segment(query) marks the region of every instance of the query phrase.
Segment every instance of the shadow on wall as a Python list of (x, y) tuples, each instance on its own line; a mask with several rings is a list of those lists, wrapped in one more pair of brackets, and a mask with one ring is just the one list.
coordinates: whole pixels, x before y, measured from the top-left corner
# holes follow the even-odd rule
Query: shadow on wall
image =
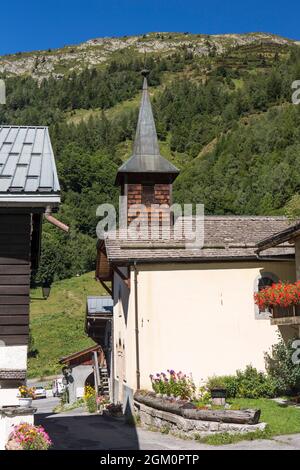
[(55, 415), (47, 413), (35, 414), (35, 424), (43, 426), (53, 442), (52, 450), (135, 450), (139, 449), (139, 444), (135, 424), (127, 424), (128, 417), (116, 418), (98, 415), (79, 415), (75, 416), (61, 415)]

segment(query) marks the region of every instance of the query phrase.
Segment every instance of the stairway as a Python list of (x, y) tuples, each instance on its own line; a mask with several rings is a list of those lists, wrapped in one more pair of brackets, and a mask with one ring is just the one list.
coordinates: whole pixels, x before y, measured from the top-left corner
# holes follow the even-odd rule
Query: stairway
[(99, 368), (100, 378), (100, 390), (103, 395), (108, 396), (109, 396), (110, 392), (109, 387), (109, 377), (107, 368)]

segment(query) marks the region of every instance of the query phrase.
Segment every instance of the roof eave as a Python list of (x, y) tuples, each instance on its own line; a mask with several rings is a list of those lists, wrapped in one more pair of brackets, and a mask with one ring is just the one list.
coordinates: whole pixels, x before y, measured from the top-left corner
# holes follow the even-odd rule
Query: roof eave
[(206, 258), (202, 257), (180, 258), (128, 258), (127, 260), (121, 259), (115, 259), (109, 258), (110, 262), (120, 266), (127, 266), (135, 264), (187, 264), (221, 262), (229, 262), (252, 261), (268, 261), (272, 260), (279, 261), (289, 261), (294, 259), (294, 255), (271, 255), (259, 256), (254, 254), (250, 256), (232, 256), (212, 257)]
[(116, 187), (122, 184), (123, 180), (126, 175), (137, 175), (141, 174), (154, 175), (169, 176), (170, 182), (170, 183), (174, 181), (179, 174), (180, 172), (177, 168), (176, 170), (168, 171), (145, 170), (143, 171), (139, 170), (129, 171), (119, 170), (116, 176), (115, 183)]
[(259, 253), (267, 249), (275, 247), (286, 242), (288, 242), (292, 241), (296, 238), (300, 237), (300, 224), (297, 224), (287, 229), (269, 237), (256, 244), (257, 248), (256, 253)]
[(0, 194), (0, 207), (44, 207), (51, 206), (52, 208), (56, 207), (61, 203), (61, 199), (60, 194), (44, 194), (38, 195), (36, 194), (28, 195), (24, 194), (16, 194), (10, 195), (4, 194)]

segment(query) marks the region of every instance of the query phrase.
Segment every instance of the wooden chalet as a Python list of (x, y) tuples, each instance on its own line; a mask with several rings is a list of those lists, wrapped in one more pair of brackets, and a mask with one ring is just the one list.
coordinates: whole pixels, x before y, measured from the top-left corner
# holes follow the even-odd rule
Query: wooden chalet
[(16, 401), (16, 387), (25, 380), (26, 375), (27, 353), (29, 330), (30, 280), (32, 271), (37, 269), (39, 262), (43, 215), (46, 211), (49, 217), (52, 210), (56, 208), (60, 202), (60, 189), (53, 152), (47, 127), (0, 126), (0, 405), (14, 405)]

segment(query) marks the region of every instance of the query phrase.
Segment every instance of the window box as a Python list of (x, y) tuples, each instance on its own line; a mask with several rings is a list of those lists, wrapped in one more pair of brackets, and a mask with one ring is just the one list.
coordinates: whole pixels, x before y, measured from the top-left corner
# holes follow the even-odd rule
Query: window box
[(272, 316), (271, 319), (271, 324), (276, 325), (300, 325), (300, 306), (299, 304), (297, 305), (292, 305), (285, 307), (276, 305), (271, 307)]

